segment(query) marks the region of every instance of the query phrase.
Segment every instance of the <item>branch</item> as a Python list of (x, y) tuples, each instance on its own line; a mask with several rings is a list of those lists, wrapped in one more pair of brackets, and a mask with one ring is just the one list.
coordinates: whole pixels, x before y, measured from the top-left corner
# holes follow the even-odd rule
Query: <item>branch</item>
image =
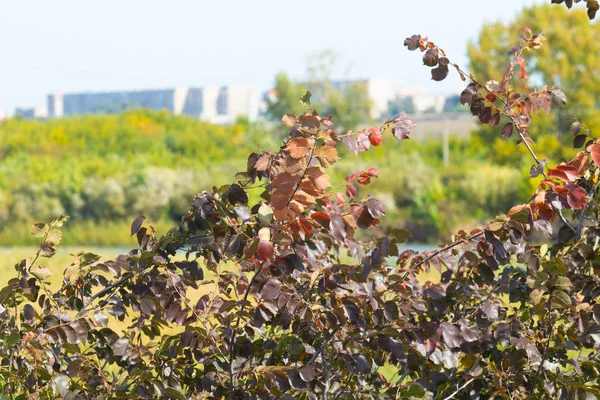
[(105, 295), (115, 288), (119, 286), (126, 281), (130, 279), (134, 276), (132, 273), (125, 273), (120, 279), (113, 283), (109, 285), (105, 288), (91, 297), (86, 305), (80, 310), (76, 316), (78, 318), (85, 313), (86, 309), (91, 305), (94, 300)]
[[(232, 327), (232, 336), (231, 341), (229, 347), (229, 374), (230, 392), (232, 396), (234, 391), (233, 366), (234, 350), (236, 339), (236, 333), (235, 328)], [(255, 273), (248, 285), (245, 292), (236, 323), (236, 326), (239, 325), (241, 319), (241, 315), (243, 312), (252, 286), (255, 282), (257, 277), (261, 270), (263, 266), (262, 262), (255, 272)]]
[(588, 199), (584, 208), (580, 216), (575, 233), (576, 233), (576, 238), (577, 242), (580, 239), (583, 227), (583, 223), (587, 212), (588, 211), (591, 204), (596, 191), (600, 182), (600, 179), (590, 190), (588, 194)]
[(570, 230), (574, 232), (575, 233), (577, 233), (576, 229), (569, 223), (563, 215), (561, 209), (558, 209), (558, 213), (561, 220), (566, 226), (570, 228)]
[(333, 330), (330, 334), (329, 338), (328, 338), (321, 344), (317, 350), (313, 355), (306, 365), (308, 365), (312, 364), (324, 349), (325, 347), (331, 340), (334, 336), (337, 331), (338, 331), (339, 327), (337, 327), (333, 329)]
[(469, 380), (450, 395), (449, 396), (444, 398), (443, 400), (448, 400), (453, 398), (463, 389), (475, 380), (475, 378), (472, 378)]
[(405, 272), (401, 278), (401, 282), (407, 277), (410, 271), (415, 269), (444, 252), (464, 243), (475, 239), (483, 235), (485, 231), (482, 231), (475, 234), (469, 236), (465, 239), (460, 240), (450, 244), (436, 251), (424, 259), (420, 261)]

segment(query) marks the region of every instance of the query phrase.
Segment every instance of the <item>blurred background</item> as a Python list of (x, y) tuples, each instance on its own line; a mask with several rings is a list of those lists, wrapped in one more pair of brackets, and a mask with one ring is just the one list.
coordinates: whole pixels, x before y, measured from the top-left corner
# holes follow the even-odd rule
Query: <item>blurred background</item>
[(535, 115), (531, 132), (537, 154), (551, 163), (575, 154), (565, 116), (576, 116), (594, 130), (600, 128), (600, 87), (592, 86), (600, 74), (599, 24), (589, 22), (584, 8), (570, 12), (547, 1), (505, 0), (501, 2), (431, 0), (427, 2), (359, 1), (250, 2), (156, 1), (25, 1), (0, 3), (0, 176), (0, 252), (7, 263), (36, 244), (29, 225), (65, 214), (71, 217), (64, 229), (63, 245), (103, 248), (109, 252), (136, 245), (128, 235), (131, 219), (143, 213), (163, 232), (176, 225), (194, 193), (231, 182), (235, 172), (245, 169), (247, 154), (258, 149), (277, 148), (287, 131), (280, 122), (283, 114), (302, 110), (299, 98), (309, 88), (313, 94), (313, 105), (322, 115), (333, 114), (338, 133), (368, 127), (399, 113), (407, 113), (418, 125), (410, 141), (397, 142), (388, 136), (383, 145), (359, 156), (347, 154), (332, 172), (340, 185), (347, 174), (374, 166), (381, 176), (358, 195), (374, 194), (387, 205), (386, 226), (407, 227), (418, 244), (436, 244), (461, 228), (466, 230), (480, 226), (488, 219), (529, 198), (536, 183), (527, 176), (532, 163), (524, 147), (500, 136), (499, 128), (483, 127), (458, 100), (464, 84), (452, 70), (444, 82), (431, 82), (429, 68), (423, 67), (419, 54), (404, 49), (403, 38), (417, 33), (428, 37), (448, 52), (449, 57), (481, 81), (500, 80), (509, 58), (506, 52), (516, 44), (524, 27), (543, 32), (547, 39), (543, 49), (527, 55), (529, 85), (539, 88), (544, 84), (561, 86), (569, 98), (568, 106), (548, 115), (542, 112)]

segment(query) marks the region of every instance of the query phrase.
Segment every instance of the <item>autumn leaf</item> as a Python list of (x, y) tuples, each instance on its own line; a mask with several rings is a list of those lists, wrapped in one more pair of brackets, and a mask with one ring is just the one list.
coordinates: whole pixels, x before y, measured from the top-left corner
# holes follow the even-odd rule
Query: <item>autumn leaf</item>
[(343, 143), (347, 146), (348, 150), (356, 155), (358, 154), (359, 148), (358, 143), (356, 139), (350, 136), (346, 136), (341, 139)]
[(587, 192), (581, 186), (574, 184), (569, 184), (564, 187), (568, 190), (567, 195), (567, 200), (569, 204), (574, 210), (583, 209), (585, 206), (587, 199)]
[(370, 142), (369, 138), (365, 133), (362, 132), (358, 133), (357, 138), (356, 140), (358, 145), (358, 149), (361, 151), (367, 151), (369, 148), (371, 143)]
[(282, 192), (287, 193), (292, 191), (298, 182), (298, 178), (291, 174), (287, 172), (282, 172), (277, 174), (273, 180), (273, 184), (274, 188)]
[(376, 198), (372, 196), (367, 199), (366, 204), (366, 208), (373, 218), (380, 218), (385, 215), (385, 207), (381, 201), (380, 201)]
[(333, 146), (327, 145), (323, 145), (317, 148), (316, 148), (313, 154), (314, 157), (317, 158), (323, 167), (328, 167), (333, 164), (339, 159), (338, 156), (337, 149)]
[(597, 166), (600, 166), (600, 144), (596, 143), (592, 144), (587, 147), (587, 151), (591, 154), (592, 159)]
[(292, 139), (287, 144), (286, 148), (290, 153), (291, 157), (296, 159), (300, 158), (305, 157), (308, 153), (314, 146), (314, 139), (301, 137), (296, 138)]
[(324, 168), (320, 167), (308, 167), (305, 172), (305, 176), (309, 179), (316, 189), (323, 191), (327, 189), (327, 188), (331, 186), (329, 176), (326, 172)]

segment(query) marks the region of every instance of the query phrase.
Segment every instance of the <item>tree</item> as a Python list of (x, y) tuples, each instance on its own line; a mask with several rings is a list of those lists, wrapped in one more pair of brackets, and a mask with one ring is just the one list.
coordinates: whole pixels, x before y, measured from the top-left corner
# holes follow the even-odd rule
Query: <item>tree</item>
[(307, 78), (305, 82), (292, 82), (285, 73), (278, 74), (275, 81), (274, 99), (267, 99), (267, 113), (272, 120), (280, 121), (285, 113), (294, 112), (298, 113), (298, 100), (305, 91), (310, 90), (312, 94), (311, 103), (325, 115), (329, 114), (339, 116), (338, 124), (341, 128), (354, 129), (363, 124), (373, 121), (370, 114), (371, 102), (369, 98), (366, 83), (359, 80), (333, 81), (332, 73), (338, 56), (329, 49), (312, 57), (309, 61), (307, 68)]
[(411, 114), (415, 113), (415, 108), (413, 100), (409, 95), (404, 97), (398, 97), (393, 101), (388, 102), (388, 115), (396, 115), (402, 113)]
[[(548, 45), (541, 47), (527, 56), (527, 61), (521, 61), (514, 66), (521, 72), (514, 76), (514, 85), (533, 84), (540, 89), (542, 84), (564, 88), (568, 101), (566, 107), (553, 111), (552, 118), (544, 118), (532, 127), (531, 134), (535, 141), (540, 135), (549, 134), (557, 136), (568, 134), (569, 122), (566, 117), (571, 116), (586, 120), (591, 130), (600, 128), (600, 118), (597, 114), (596, 110), (600, 103), (600, 87), (597, 83), (597, 78), (600, 74), (600, 43), (597, 39), (600, 35), (600, 25), (596, 23), (589, 23), (585, 11), (579, 9), (569, 12), (566, 8), (543, 4), (525, 8), (512, 22), (504, 24), (499, 22), (484, 25), (476, 42), (468, 45), (471, 72), (478, 81), (484, 82), (495, 77), (503, 76), (505, 65), (514, 57), (509, 52), (518, 39), (518, 33), (524, 26), (535, 32), (542, 31)], [(487, 143), (491, 137), (497, 137), (498, 130), (482, 129), (480, 132)]]
[[(454, 241), (431, 252), (400, 251), (410, 234), (397, 228), (363, 243), (356, 238), (359, 228), (370, 234), (387, 212), (382, 202), (373, 196), (357, 199), (356, 185), (367, 185), (379, 175), (374, 167), (348, 175), (343, 183), (332, 190), (328, 170), (338, 161), (337, 145), (345, 144), (351, 153), (365, 152), (391, 134), (398, 140), (407, 139), (414, 124), (402, 114), (364, 132), (334, 132), (331, 117), (322, 118), (308, 106), (302, 115), (287, 115), (282, 119), (290, 133), (278, 150), (250, 154), (246, 170), (236, 175), (234, 183), (197, 194), (180, 225), (161, 237), (144, 217), (135, 218), (130, 229), (140, 247), (112, 261), (102, 261), (90, 253), (79, 253), (65, 270), (58, 290), (46, 283), (52, 271), (39, 265), (39, 257), (53, 257), (65, 218), (33, 226), (32, 232), (42, 242), (34, 258), (15, 265), (17, 275), (0, 290), (0, 387), (5, 398), (164, 398), (253, 399), (420, 398), (455, 399), (596, 398), (600, 393), (599, 371), (600, 287), (598, 264), (600, 141), (578, 120), (570, 127), (581, 150), (574, 159), (551, 167), (540, 161), (528, 140), (529, 116), (564, 103), (561, 89), (532, 91), (506, 82), (502, 85), (469, 82), (460, 98), (483, 123), (502, 124), (504, 136), (519, 136), (535, 164), (531, 174), (544, 176), (533, 196), (477, 230), (456, 232)], [(416, 34), (404, 41), (409, 50), (421, 50), (434, 80), (444, 80), (453, 66), (464, 79), (467, 75), (433, 42)], [(540, 245), (529, 240), (533, 233), (553, 234), (553, 221), (559, 221), (555, 241)], [(535, 50), (540, 36), (527, 32), (516, 57), (524, 56), (524, 49)], [(190, 290), (215, 283), (195, 301), (189, 299)], [(422, 276), (434, 269), (440, 273), (437, 279)], [(176, 259), (177, 250), (185, 250), (185, 258)], [(262, 189), (261, 197), (248, 194)]]

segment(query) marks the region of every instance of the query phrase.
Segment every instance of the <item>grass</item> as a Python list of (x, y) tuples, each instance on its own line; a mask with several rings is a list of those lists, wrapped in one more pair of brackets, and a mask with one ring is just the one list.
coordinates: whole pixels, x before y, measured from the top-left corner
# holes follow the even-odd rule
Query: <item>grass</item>
[[(136, 239), (129, 236), (132, 219), (112, 221), (96, 222), (89, 220), (81, 220), (77, 221), (69, 220), (61, 229), (63, 236), (60, 247), (84, 247), (88, 250), (92, 248), (119, 247), (130, 248), (137, 246)], [(0, 228), (0, 246), (37, 246), (39, 239), (31, 236), (31, 225), (35, 222), (41, 221), (30, 221), (30, 223), (20, 222)], [(165, 219), (154, 221), (150, 221), (160, 234), (164, 234), (170, 229), (177, 226), (177, 222)]]

